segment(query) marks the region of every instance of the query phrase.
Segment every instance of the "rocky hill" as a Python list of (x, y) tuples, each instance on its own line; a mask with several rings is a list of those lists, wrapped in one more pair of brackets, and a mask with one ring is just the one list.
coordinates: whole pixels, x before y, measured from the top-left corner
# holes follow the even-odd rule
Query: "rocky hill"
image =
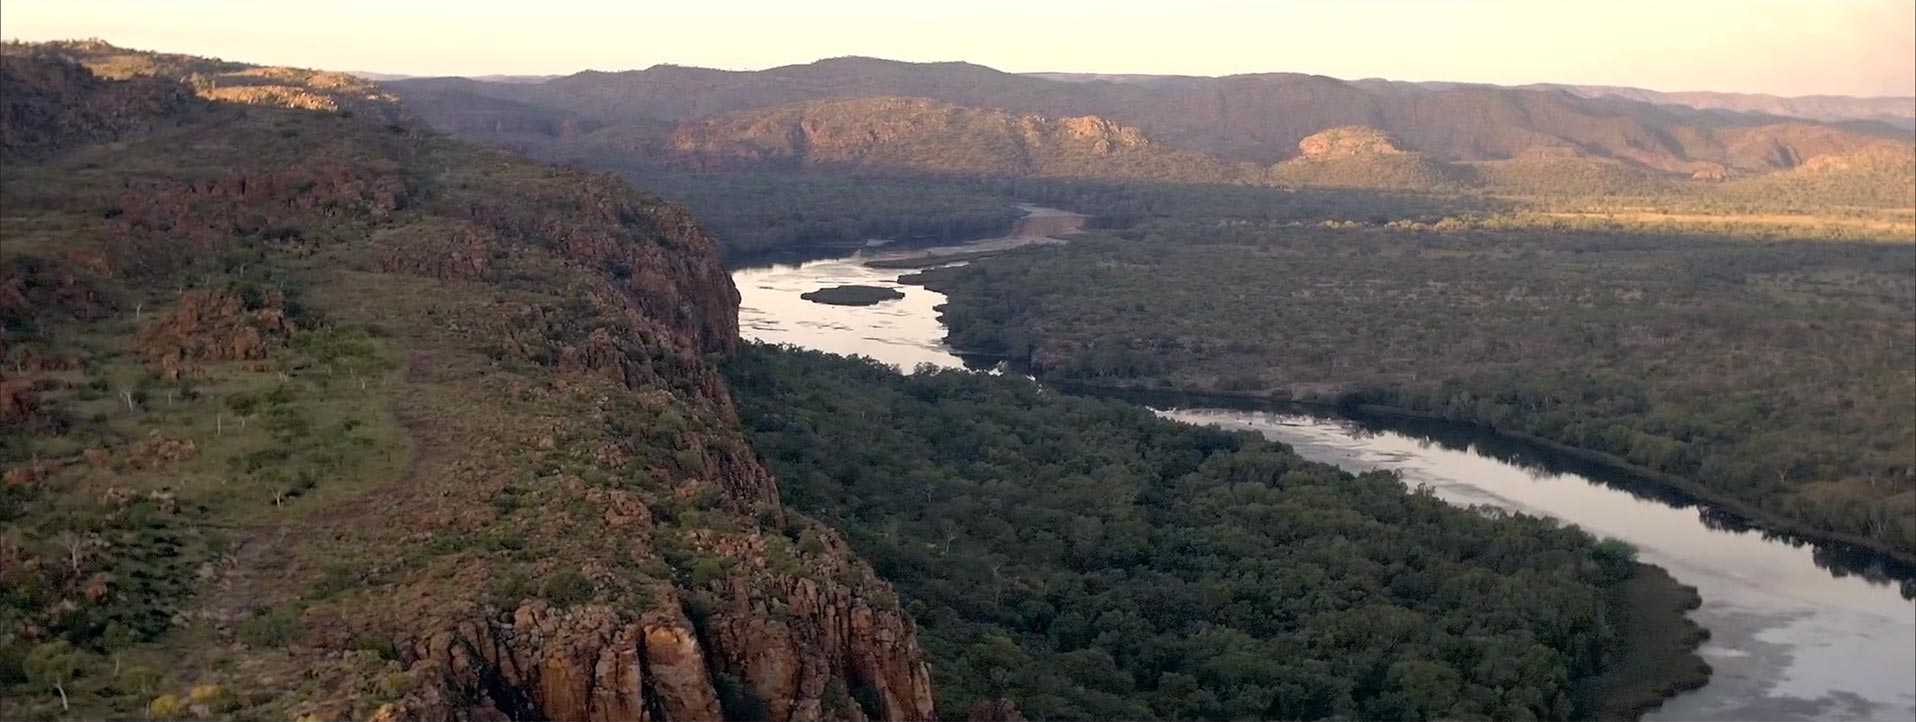
[(364, 114), (383, 123), (410, 117), (390, 93), (374, 82), (346, 73), (283, 67), (263, 67), (195, 56), (127, 50), (96, 39), (23, 45), (9, 43), (4, 52), (62, 58), (84, 66), (101, 78), (122, 80), (148, 78), (178, 81), (207, 99), (246, 104)]
[[(1358, 125), (1389, 132), (1410, 148), (1449, 163), (1511, 159), (1535, 148), (1564, 148), (1649, 169), (1686, 175), (1709, 168), (1756, 174), (1791, 168), (1815, 157), (1909, 143), (1907, 132), (1882, 123), (1839, 124), (1750, 113), (1701, 112), (1611, 96), (1587, 96), (1556, 89), (1343, 81), (1320, 76), (1279, 73), (1206, 78), (1074, 79), (1011, 74), (968, 63), (906, 63), (866, 58), (839, 58), (748, 73), (668, 66), (616, 73), (586, 72), (538, 83), (482, 83), (460, 79), (409, 79), (389, 83), (435, 125), (456, 129), (470, 124), (469, 116), (506, 100), (603, 125), (677, 123), (713, 115), (831, 98), (920, 97), (967, 107), (1055, 117), (1094, 116), (1137, 129), (1170, 148), (1207, 153), (1227, 162), (1273, 163), (1295, 157), (1300, 140), (1330, 128)], [(562, 135), (551, 135), (543, 143), (564, 143)]]
[(1850, 153), (1819, 156), (1790, 171), (1737, 179), (1725, 185), (1724, 192), (1747, 199), (1781, 198), (1798, 208), (1862, 205), (1901, 208), (1916, 208), (1916, 148), (1876, 148)]
[(708, 358), (736, 347), (736, 297), (711, 241), (688, 214), (600, 175), (545, 166), (450, 140), (413, 123), (375, 91), (320, 73), (63, 45), (8, 48), (0, 66), (5, 82), (0, 269), (0, 659), (0, 717), (372, 719), (932, 719), (936, 714), (912, 619), (834, 531), (783, 506), (773, 479), (750, 451), (729, 395)]
[(1880, 122), (1907, 129), (1916, 128), (1916, 97), (1859, 97), (1820, 95), (1802, 96), (1694, 91), (1690, 92), (1665, 92), (1626, 87), (1587, 85), (1545, 85), (1527, 86), (1527, 88), (1559, 89), (1587, 97), (1614, 97), (1666, 106), (1678, 106), (1700, 110), (1720, 110), (1832, 122), (1855, 121)]
[(1271, 169), (1271, 180), (1281, 185), (1400, 189), (1434, 189), (1454, 186), (1464, 179), (1464, 175), (1449, 165), (1430, 158), (1422, 153), (1403, 150), (1395, 139), (1376, 129), (1359, 126), (1347, 126), (1323, 131), (1299, 141), (1299, 156), (1278, 164)]
[(126, 82), (104, 81), (76, 63), (14, 61), (10, 55), (0, 55), (0, 84), (7, 90), (0, 98), (0, 147), (9, 157), (38, 157), (86, 142), (108, 140), (147, 129), (195, 109), (192, 92), (181, 85), (149, 76)]
[(1165, 177), (1214, 182), (1230, 179), (1237, 169), (1200, 154), (1174, 151), (1153, 143), (1138, 130), (1093, 116), (1057, 118), (972, 109), (924, 99), (882, 97), (817, 101), (719, 115), (681, 124), (661, 145), (667, 164), (690, 170), (787, 169), (822, 168), (864, 171), (924, 171), (977, 176), (1116, 177)]
[[(1564, 91), (1584, 97), (1612, 97), (1670, 107), (1675, 110), (1711, 111), (1716, 110), (1832, 122), (1858, 121), (1879, 122), (1907, 129), (1916, 126), (1916, 97), (1864, 97), (1831, 95), (1781, 96), (1768, 94), (1700, 91), (1671, 92), (1621, 86), (1540, 83), (1515, 86), (1496, 86), (1487, 84), (1434, 81), (1418, 82), (1365, 79), (1350, 82), (1363, 87), (1383, 87), (1406, 85), (1431, 90), (1442, 90), (1471, 85), (1514, 88), (1524, 90)], [(1145, 84), (1190, 82), (1192, 76), (1050, 72), (1024, 73), (1024, 75), (1063, 82), (1090, 82), (1101, 81)]]

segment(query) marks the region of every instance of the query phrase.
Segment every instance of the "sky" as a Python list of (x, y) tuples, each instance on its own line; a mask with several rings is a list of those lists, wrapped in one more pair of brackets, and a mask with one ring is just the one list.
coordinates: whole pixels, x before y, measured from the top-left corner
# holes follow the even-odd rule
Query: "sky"
[(664, 63), (753, 70), (849, 54), (913, 61), (965, 60), (1015, 72), (1048, 71), (1213, 75), (1254, 72), (1306, 72), (1351, 79), (1443, 80), (1511, 84), (1538, 82), (1623, 85), (1669, 91), (1708, 90), (1781, 94), (1916, 95), (1916, 2), (1901, 0), (1189, 0), (1158, 2), (1131, 0), (682, 0), (675, 2), (428, 0), (281, 2), (274, 0), (7, 0), (0, 4), (0, 37), (27, 40), (97, 37), (128, 47), (205, 55), (263, 64), (422, 75), (565, 74), (587, 69), (624, 70)]

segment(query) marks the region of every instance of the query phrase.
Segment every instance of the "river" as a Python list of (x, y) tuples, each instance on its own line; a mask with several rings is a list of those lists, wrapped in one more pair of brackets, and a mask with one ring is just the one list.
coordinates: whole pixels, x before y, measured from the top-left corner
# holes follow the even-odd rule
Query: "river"
[[(1866, 552), (1795, 540), (1749, 528), (1714, 510), (1625, 474), (1465, 427), (1427, 422), (1350, 418), (1292, 409), (1227, 409), (1170, 401), (1152, 404), (1160, 414), (1181, 421), (1254, 431), (1292, 446), (1303, 457), (1357, 471), (1389, 468), (1411, 485), (1428, 485), (1441, 498), (1460, 505), (1484, 504), (1554, 518), (1636, 545), (1642, 558), (1697, 589), (1704, 603), (1691, 616), (1713, 635), (1699, 652), (1716, 670), (1707, 686), (1672, 698), (1646, 720), (1916, 720), (1916, 602), (1903, 598), (1896, 583), (1916, 577), (1910, 566)], [(865, 250), (846, 257), (738, 270), (732, 274), (741, 296), (740, 325), (746, 338), (873, 358), (911, 370), (921, 364), (960, 368), (964, 361), (946, 346), (935, 308), (945, 295), (897, 281), (906, 271), (868, 268), (869, 260), (1035, 243), (1082, 226), (1082, 215), (1027, 206), (1028, 215), (1007, 237), (958, 246), (910, 251)], [(899, 288), (906, 297), (868, 307), (829, 306), (801, 300), (798, 294), (844, 283)]]
[[(1051, 237), (1080, 229), (1086, 217), (1065, 211), (1033, 206), (1020, 206), (1026, 213), (1006, 236), (953, 246), (892, 250), (882, 246), (841, 257), (736, 269), (731, 275), (740, 295), (739, 319), (741, 334), (748, 339), (870, 357), (910, 370), (923, 363), (952, 368), (964, 364), (943, 342), (944, 328), (934, 308), (944, 302), (946, 295), (897, 281), (910, 271), (867, 268), (866, 262), (1015, 247), (1035, 243), (1057, 242)], [(801, 294), (826, 287), (851, 284), (896, 288), (905, 294), (903, 298), (870, 306), (839, 306), (816, 303), (799, 298)]]

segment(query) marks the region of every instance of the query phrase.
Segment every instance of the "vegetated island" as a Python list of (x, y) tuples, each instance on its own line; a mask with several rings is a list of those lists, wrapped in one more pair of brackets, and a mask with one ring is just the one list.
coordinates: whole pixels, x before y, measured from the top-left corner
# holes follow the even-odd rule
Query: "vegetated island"
[(967, 262), (1000, 255), (1013, 248), (993, 248), (974, 251), (966, 251), (867, 261), (864, 265), (869, 268), (880, 269), (923, 269)]
[(869, 306), (885, 301), (901, 299), (906, 295), (896, 288), (852, 284), (824, 288), (802, 294), (800, 298), (817, 303), (846, 306)]

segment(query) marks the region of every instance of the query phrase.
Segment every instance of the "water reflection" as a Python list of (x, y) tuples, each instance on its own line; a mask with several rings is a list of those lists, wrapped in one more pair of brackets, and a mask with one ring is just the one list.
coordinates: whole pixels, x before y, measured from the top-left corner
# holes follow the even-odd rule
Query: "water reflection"
[(1112, 395), (1157, 408), (1220, 408), (1247, 411), (1262, 410), (1340, 420), (1357, 439), (1395, 433), (1424, 440), (1442, 449), (1483, 455), (1523, 470), (1538, 478), (1573, 474), (1635, 497), (1679, 509), (1694, 509), (1699, 523), (1713, 531), (1756, 534), (1764, 540), (1808, 550), (1819, 568), (1839, 577), (1855, 576), (1880, 585), (1896, 587), (1905, 597), (1916, 598), (1916, 565), (1854, 545), (1810, 539), (1766, 528), (1740, 515), (1712, 506), (1682, 491), (1611, 466), (1504, 436), (1483, 428), (1455, 423), (1293, 405), (1166, 393), (1130, 392)]
[[(862, 355), (910, 370), (923, 363), (946, 368), (962, 366), (964, 362), (944, 345), (944, 328), (935, 309), (946, 300), (944, 294), (897, 281), (911, 270), (871, 268), (864, 264), (874, 260), (934, 256), (1048, 242), (1054, 236), (1081, 228), (1085, 217), (1064, 211), (1033, 206), (1021, 206), (1027, 213), (1007, 236), (954, 246), (910, 250), (868, 249), (849, 256), (739, 268), (731, 274), (740, 294), (739, 322), (742, 336), (754, 340), (795, 345), (847, 355)], [(825, 305), (803, 300), (800, 295), (820, 288), (845, 284), (858, 284), (898, 289), (906, 295), (900, 299), (862, 307)]]
[(1886, 557), (1780, 537), (1601, 466), (1465, 428), (1430, 422), (1324, 417), (1289, 411), (1212, 408), (1169, 408), (1159, 413), (1182, 421), (1253, 431), (1292, 446), (1302, 456), (1356, 471), (1383, 469), (1398, 472), (1408, 484), (1427, 486), (1442, 499), (1463, 505), (1479, 504), (1556, 518), (1636, 545), (1643, 560), (1664, 567), (1678, 579), (1697, 588), (1705, 604), (1692, 616), (1713, 635), (1700, 652), (1717, 670), (1708, 686), (1672, 700), (1647, 719), (1916, 719), (1916, 607), (1892, 581), (1911, 578), (1911, 569)]

